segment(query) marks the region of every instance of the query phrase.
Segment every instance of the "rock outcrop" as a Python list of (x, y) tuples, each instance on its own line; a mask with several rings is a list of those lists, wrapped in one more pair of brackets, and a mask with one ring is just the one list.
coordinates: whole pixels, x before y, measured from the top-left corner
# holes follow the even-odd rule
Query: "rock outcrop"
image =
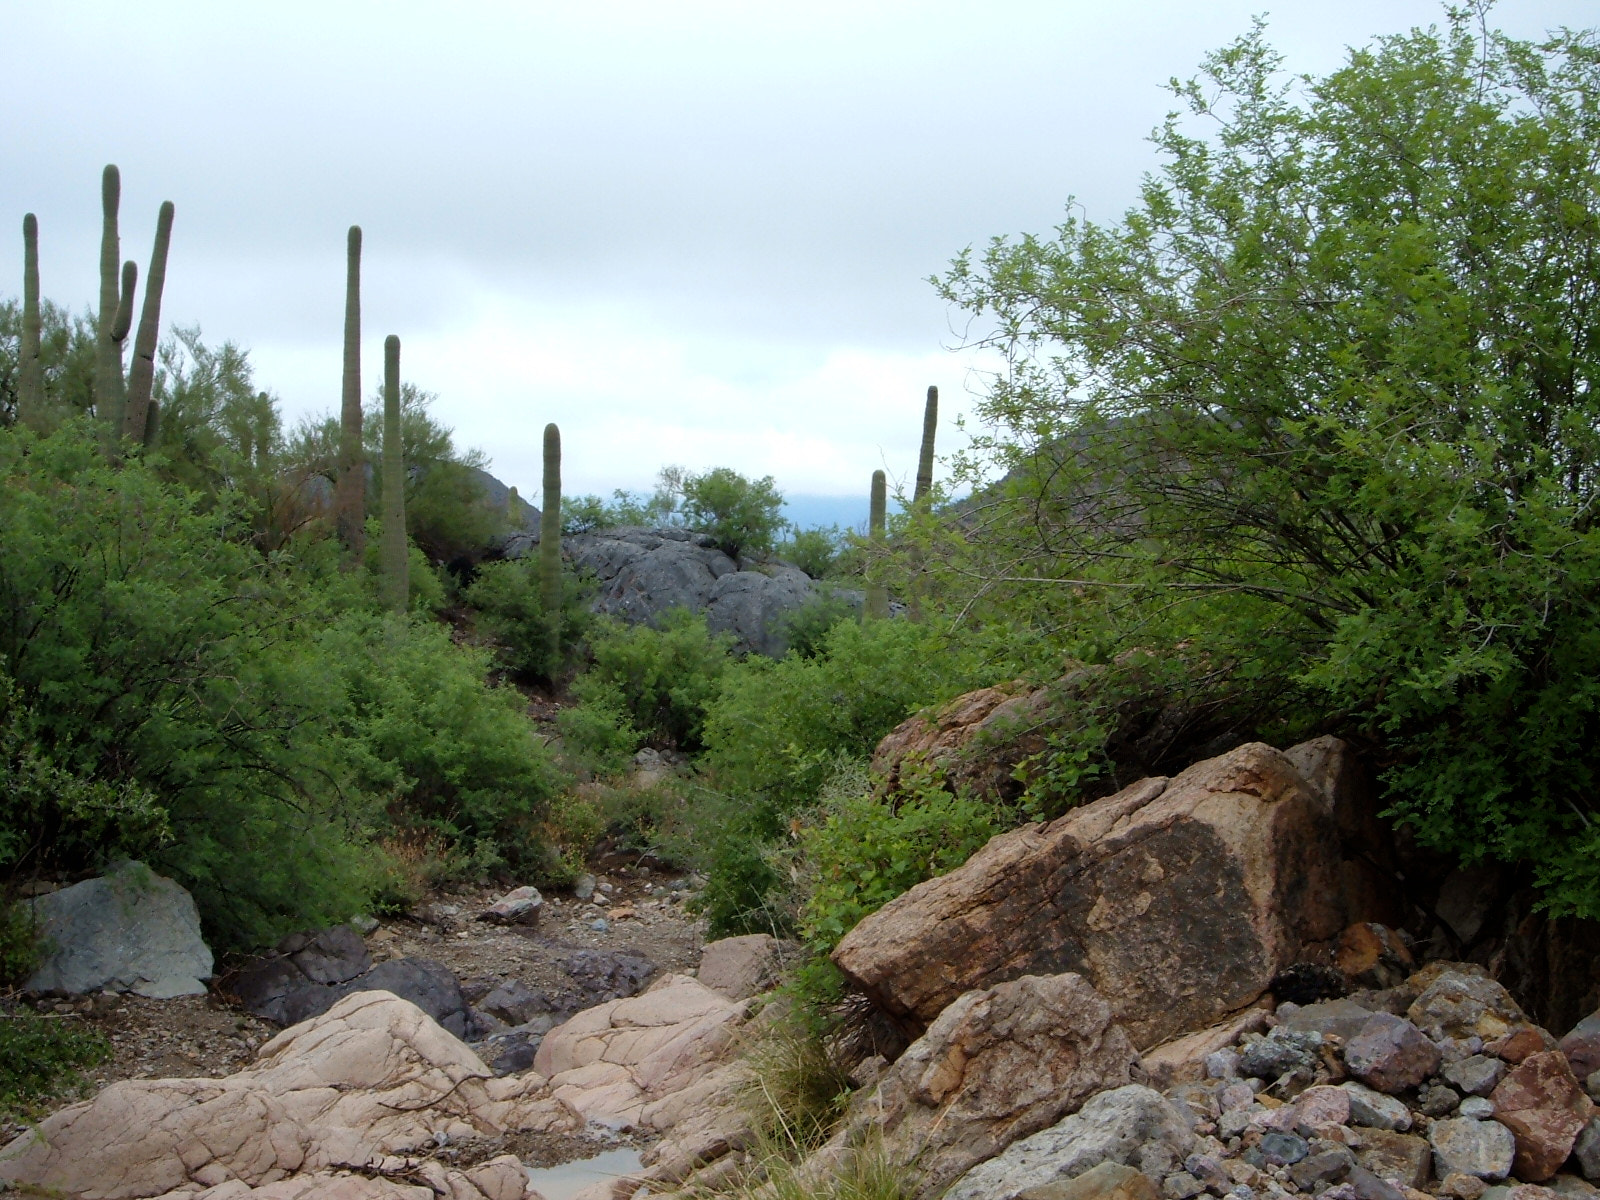
[(388, 993), (366, 992), (345, 998), (316, 1020), (293, 1027), (263, 1045), (254, 1066), (224, 1079), (130, 1080), (109, 1085), (94, 1100), (61, 1110), (0, 1151), (0, 1179), (14, 1186), (94, 1200), (134, 1200), (182, 1191), (212, 1198), (345, 1195), (362, 1198), (416, 1194), (374, 1184), (431, 1185), (428, 1192), (467, 1200), (521, 1198), (503, 1159), (467, 1173), (417, 1161), (446, 1142), (528, 1131), (576, 1133), (582, 1119), (549, 1093), (537, 1074), (495, 1080), (477, 1056), (415, 1006)]
[(1387, 907), (1383, 887), (1357, 864), (1340, 860), (1340, 811), (1347, 799), (1325, 781), (1341, 778), (1330, 764), (1343, 745), (1326, 740), (1287, 754), (1257, 742), (1195, 765), (1175, 778), (1149, 778), (1045, 825), (1029, 825), (998, 836), (959, 869), (917, 886), (862, 921), (841, 941), (832, 958), (852, 983), (887, 1012), (925, 1028), (960, 994), (1028, 974), (1079, 973), (1091, 982), (1138, 1045), (1147, 1048), (1216, 1022), (1259, 998), (1287, 966), (1328, 953), (1341, 931)]
[[(710, 631), (733, 634), (737, 649), (779, 658), (787, 649), (782, 620), (816, 595), (811, 579), (797, 568), (775, 560), (747, 569), (716, 547), (708, 536), (674, 528), (652, 529), (627, 527), (595, 531), (563, 538), (563, 550), (577, 570), (591, 573), (600, 586), (592, 610), (636, 624), (654, 624), (674, 607), (705, 614)], [(539, 539), (533, 534), (518, 534), (509, 539), (501, 552), (509, 559), (529, 554)]]
[(1111, 1007), (1080, 975), (1063, 974), (1051, 977), (1027, 976), (966, 994), (943, 1010), (927, 1031), (879, 1079), (877, 1085), (857, 1094), (843, 1129), (802, 1167), (802, 1178), (819, 1179), (838, 1168), (845, 1156), (861, 1152), (880, 1153), (896, 1168), (905, 1172), (914, 1196), (935, 1196), (979, 1163), (993, 1157), (1017, 1139), (1053, 1125), (1097, 1093), (1129, 1083), (1138, 1060), (1130, 1040), (1113, 1018)]
[(142, 864), (128, 861), (103, 875), (30, 900), (32, 916), (48, 954), (24, 986), (30, 991), (78, 994), (104, 990), (127, 991), (156, 999), (204, 993), (213, 968), (213, 955), (202, 938), (198, 911), (190, 894), (174, 881), (155, 874)]

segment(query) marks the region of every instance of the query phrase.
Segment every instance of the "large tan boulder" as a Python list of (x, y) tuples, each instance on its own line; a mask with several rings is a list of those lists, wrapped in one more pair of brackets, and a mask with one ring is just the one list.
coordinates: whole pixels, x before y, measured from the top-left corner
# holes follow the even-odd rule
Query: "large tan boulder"
[[(418, 1157), (441, 1143), (524, 1131), (577, 1132), (582, 1118), (550, 1095), (536, 1074), (496, 1079), (473, 1052), (413, 1005), (387, 992), (363, 992), (342, 999), (328, 1013), (284, 1031), (263, 1046), (253, 1066), (223, 1079), (130, 1080), (109, 1085), (92, 1100), (59, 1111), (0, 1151), (0, 1181), (86, 1200), (126, 1200), (207, 1189), (220, 1200), (250, 1196), (346, 1195), (352, 1200), (408, 1195), (403, 1189), (378, 1185), (388, 1176), (415, 1183)], [(439, 1166), (437, 1182), (459, 1200), (521, 1200), (507, 1190), (503, 1169), (474, 1178)], [(374, 1179), (350, 1179), (339, 1174), (353, 1168)]]
[(1151, 777), (1046, 824), (1029, 825), (998, 836), (959, 869), (912, 889), (860, 923), (835, 949), (833, 960), (855, 985), (888, 1011), (925, 1027), (960, 994), (1024, 975), (1075, 972), (1090, 980), (1139, 1047), (1152, 1047), (1181, 1034), (1209, 1026), (1257, 1000), (1277, 973), (1294, 962), (1325, 956), (1340, 932), (1355, 921), (1374, 919), (1387, 905), (1382, 887), (1341, 859), (1341, 812), (1350, 802), (1337, 781), (1348, 778), (1343, 743), (1323, 738), (1287, 754), (1256, 742), (1195, 765), (1174, 778)]
[(802, 1179), (818, 1183), (854, 1153), (879, 1153), (906, 1173), (914, 1197), (936, 1196), (975, 1165), (992, 1157), (1014, 1141), (1055, 1124), (1099, 1092), (1128, 1084), (1137, 1065), (1137, 1055), (1125, 1031), (1113, 1021), (1111, 1006), (1080, 975), (1064, 974), (1049, 977), (1027, 976), (964, 995), (945, 1009), (924, 1034), (879, 1079), (876, 1087), (858, 1092), (842, 1129), (801, 1167)]
[(726, 1057), (735, 1032), (748, 1013), (747, 1003), (733, 1001), (686, 975), (665, 975), (641, 995), (612, 1001), (581, 1012), (546, 1035), (535, 1057), (534, 1071), (548, 1078), (554, 1096), (588, 1119), (615, 1127), (646, 1128), (646, 1109), (694, 1083)]

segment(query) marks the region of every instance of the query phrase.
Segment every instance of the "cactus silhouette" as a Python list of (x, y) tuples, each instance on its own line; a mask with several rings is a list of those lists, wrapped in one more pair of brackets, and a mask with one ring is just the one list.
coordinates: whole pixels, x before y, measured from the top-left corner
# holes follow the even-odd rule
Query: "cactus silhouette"
[(886, 618), (889, 614), (887, 589), (881, 584), (873, 581), (879, 565), (875, 560), (882, 550), (885, 537), (886, 523), (886, 475), (882, 469), (872, 472), (869, 526), (869, 540), (868, 581), (865, 605), (866, 617), (873, 619)]
[(24, 250), (24, 296), (18, 376), (17, 407), (17, 423), (42, 433), (46, 422), (41, 339), (42, 322), (41, 318), (37, 218), (29, 212), (23, 220)]
[(543, 508), (542, 512), (539, 569), (540, 595), (547, 628), (549, 671), (552, 677), (556, 674), (561, 648), (560, 612), (562, 595), (561, 516), (561, 450), (559, 429), (555, 423), (545, 426), (543, 446)]
[(174, 211), (172, 201), (166, 201), (161, 205), (145, 288), (145, 294), (128, 377), (122, 435), (141, 444), (149, 444), (147, 427), (152, 399), (160, 319), (160, 311)]
[(404, 495), (405, 473), (401, 428), (399, 371), (400, 341), (394, 334), (385, 339), (384, 370), (384, 412), (382, 466), (382, 500), (383, 508), (381, 541), (382, 589), (387, 605), (396, 613), (405, 613), (409, 603), (408, 554)]
[(125, 390), (122, 368), (122, 342), (131, 323), (132, 300), (128, 267), (122, 267), (122, 287), (119, 282), (120, 243), (118, 233), (118, 212), (120, 204), (120, 172), (114, 164), (107, 164), (102, 174), (102, 200), (103, 220), (100, 265), (100, 305), (96, 327), (95, 393), (97, 414), (107, 427), (109, 442), (114, 442), (122, 427)]
[(912, 504), (918, 504), (931, 492), (934, 466), (934, 449), (938, 407), (938, 386), (930, 386), (927, 391), (921, 446)]
[(334, 504), (336, 531), (346, 550), (345, 562), (347, 569), (354, 569), (363, 562), (365, 546), (364, 534), (366, 466), (362, 440), (361, 376), (360, 371), (360, 263), (362, 236), (361, 227), (352, 225), (347, 234), (347, 287), (344, 330), (340, 449)]

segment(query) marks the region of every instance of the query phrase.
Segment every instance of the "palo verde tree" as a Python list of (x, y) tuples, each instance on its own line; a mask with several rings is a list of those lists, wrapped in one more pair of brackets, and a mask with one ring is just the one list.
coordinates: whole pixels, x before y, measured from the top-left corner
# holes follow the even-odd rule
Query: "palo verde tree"
[(1007, 476), (966, 510), (967, 558), (948, 578), (981, 580), (984, 604), (1060, 630), (1069, 650), (1111, 665), (1140, 650), (1187, 662), (1206, 685), (1276, 686), (1305, 717), (1363, 731), (1388, 745), (1391, 810), (1435, 848), (1529, 864), (1554, 911), (1600, 916), (1600, 223), (1600, 41), (1591, 30), (1523, 43), (1489, 29), (1483, 3), (1449, 11), (1447, 26), (1382, 38), (1321, 79), (1285, 76), (1259, 25), (1174, 88), (1181, 107), (1155, 134), (1163, 160), (1130, 213), (1112, 225), (1071, 217), (1050, 236), (1000, 240), (958, 258), (939, 284), (948, 300), (987, 317), (1010, 366), (978, 408), (990, 427), (986, 466)]

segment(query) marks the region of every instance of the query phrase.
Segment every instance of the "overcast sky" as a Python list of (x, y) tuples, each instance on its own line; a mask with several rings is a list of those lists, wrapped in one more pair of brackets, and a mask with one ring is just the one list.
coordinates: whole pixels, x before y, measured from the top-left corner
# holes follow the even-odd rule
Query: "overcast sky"
[[(964, 247), (1001, 233), (1048, 232), (1072, 195), (1092, 219), (1114, 220), (1155, 161), (1146, 137), (1173, 103), (1162, 85), (1246, 29), (1261, 0), (890, 2), (610, 2), (335, 0), (262, 4), (0, 0), (0, 221), (0, 294), (20, 293), (22, 213), (39, 214), (44, 294), (81, 309), (97, 294), (100, 168), (115, 161), (123, 171), (122, 254), (146, 264), (159, 202), (178, 207), (163, 315), (244, 347), (291, 419), (338, 404), (346, 227), (364, 228), (364, 369), (368, 390), (379, 377), (383, 336), (401, 335), (404, 376), (439, 395), (437, 416), (490, 456), (496, 474), (534, 496), (543, 423), (562, 425), (568, 493), (646, 487), (664, 462), (774, 475), (785, 492), (864, 495), (872, 470), (913, 473), (925, 386), (940, 385), (947, 425), (983, 384), (983, 360), (956, 347), (962, 326), (924, 280)], [(1324, 72), (1373, 35), (1442, 20), (1442, 7), (1422, 0), (1297, 0), (1268, 11), (1270, 38), (1296, 70)], [(1502, 0), (1495, 21), (1519, 37), (1596, 21), (1594, 0)]]

